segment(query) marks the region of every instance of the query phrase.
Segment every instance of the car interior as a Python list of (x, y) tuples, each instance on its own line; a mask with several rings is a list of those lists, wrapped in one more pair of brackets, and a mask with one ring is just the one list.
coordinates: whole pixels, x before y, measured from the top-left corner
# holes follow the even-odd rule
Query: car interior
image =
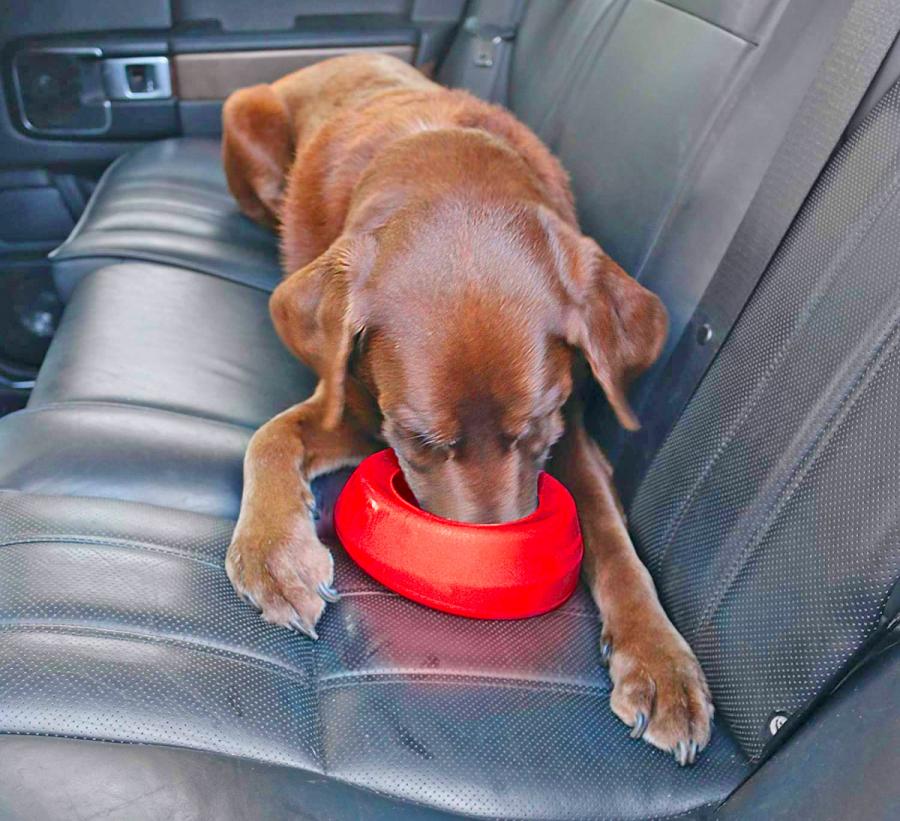
[[(900, 11), (891, 0), (142, 0), (8, 0), (0, 11), (0, 758), (0, 819), (432, 819), (460, 817), (535, 819), (884, 819), (900, 817), (900, 423)], [(598, 389), (590, 404), (590, 428), (613, 464), (634, 541), (668, 614), (701, 661), (717, 708), (712, 740), (691, 767), (635, 739), (609, 709), (610, 681), (600, 654), (600, 622), (585, 588), (546, 616), (483, 622), (433, 611), (398, 596), (367, 577), (333, 541), (340, 602), (327, 608), (316, 643), (265, 622), (231, 590), (223, 562), (241, 500), (243, 455), (254, 429), (313, 392), (317, 379), (285, 350), (272, 328), (267, 299), (282, 277), (276, 235), (242, 216), (227, 187), (221, 163), (221, 110), (228, 93), (358, 49), (391, 53), (439, 80), (506, 106), (546, 143), (570, 173), (582, 230), (667, 306), (671, 328), (662, 358), (631, 390), (642, 430), (622, 430)], [(316, 481), (325, 508), (347, 477), (346, 470)]]

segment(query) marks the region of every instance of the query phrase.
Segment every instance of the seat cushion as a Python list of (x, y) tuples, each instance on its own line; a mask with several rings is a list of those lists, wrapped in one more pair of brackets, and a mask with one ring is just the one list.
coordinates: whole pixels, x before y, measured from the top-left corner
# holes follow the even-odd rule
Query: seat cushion
[(105, 267), (87, 276), (71, 300), (28, 403), (31, 409), (70, 401), (116, 403), (154, 408), (255, 428), (282, 410), (311, 395), (316, 377), (287, 352), (274, 332), (267, 308), (268, 294), (252, 287), (173, 267), (146, 263), (124, 263)]
[(219, 141), (195, 138), (166, 140), (148, 145), (119, 159), (105, 172), (86, 210), (68, 239), (51, 255), (56, 282), (61, 295), (67, 300), (81, 278), (100, 266), (118, 260), (141, 260), (168, 263), (270, 291), (281, 278), (275, 235), (241, 215), (227, 187), (221, 162)]
[[(232, 525), (229, 519), (122, 501), (0, 491), (0, 622), (0, 732), (82, 739), (92, 756), (99, 741), (153, 745), (158, 752), (144, 760), (180, 761), (178, 747), (257, 763), (256, 777), (243, 776), (248, 792), (258, 780), (264, 790), (282, 768), (294, 768), (301, 783), (312, 773), (321, 774), (326, 795), (334, 781), (355, 785), (395, 800), (392, 817), (404, 817), (404, 801), (477, 816), (529, 818), (646, 818), (692, 813), (722, 800), (745, 775), (745, 761), (724, 729), (717, 727), (710, 747), (693, 768), (677, 768), (671, 756), (632, 739), (608, 708), (609, 679), (598, 658), (599, 622), (584, 589), (553, 614), (515, 622), (484, 622), (445, 615), (397, 597), (368, 578), (335, 546), (336, 582), (344, 597), (324, 614), (318, 643), (268, 624), (233, 594), (222, 565)], [(213, 803), (230, 771), (213, 758), (206, 764), (193, 762)], [(111, 763), (81, 777), (101, 787), (133, 771), (132, 753), (125, 753), (120, 770)], [(195, 803), (197, 786), (174, 781), (168, 789)], [(222, 808), (220, 818), (241, 818), (241, 804)], [(52, 784), (44, 787), (48, 807), (59, 799)], [(276, 806), (265, 817), (290, 817)]]
[[(404, 803), (323, 775), (286, 766), (263, 765), (253, 760), (180, 748), (77, 740), (44, 736), (0, 735), (0, 757), (17, 763), (15, 767), (0, 768), (0, 791), (5, 819), (70, 819), (73, 807), (88, 808), (106, 821), (158, 821), (162, 819), (268, 819), (307, 819), (311, 821), (350, 818), (372, 821), (446, 821), (457, 816), (410, 803)], [(98, 784), (115, 784), (115, 789), (97, 789)]]
[(236, 518), (240, 503), (243, 454), (253, 430), (281, 411), (311, 395), (317, 378), (282, 347), (268, 317), (267, 294), (254, 288), (199, 273), (156, 264), (135, 262), (112, 265), (87, 275), (72, 298), (25, 411), (10, 415), (0, 425), (0, 486), (49, 494), (114, 498)]

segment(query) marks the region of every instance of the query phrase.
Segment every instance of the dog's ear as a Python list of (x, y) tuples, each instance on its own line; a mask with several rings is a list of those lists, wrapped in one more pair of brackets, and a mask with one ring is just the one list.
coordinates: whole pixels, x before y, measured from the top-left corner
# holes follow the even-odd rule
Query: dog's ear
[(293, 131), (289, 113), (284, 103), (269, 85), (262, 84), (237, 90), (228, 97), (223, 107), (223, 164), (229, 189), (246, 215), (260, 223), (275, 228), (278, 224), (287, 170), (294, 154)]
[(362, 286), (374, 259), (373, 241), (370, 236), (363, 235), (351, 238), (341, 237), (323, 254), (311, 263), (288, 277), (275, 289), (270, 300), (270, 311), (277, 333), (288, 349), (315, 372), (321, 380), (317, 389), (324, 404), (324, 427), (333, 429), (339, 422), (344, 408), (346, 371), (354, 339), (364, 328), (365, 320), (361, 296)]
[(668, 323), (665, 308), (657, 296), (642, 286), (601, 250), (598, 244), (553, 215), (543, 214), (551, 249), (565, 294), (566, 307), (563, 334), (568, 343), (581, 350), (594, 376), (601, 386), (620, 423), (628, 430), (638, 430), (640, 424), (627, 399), (627, 391), (631, 381), (656, 362), (666, 340)]

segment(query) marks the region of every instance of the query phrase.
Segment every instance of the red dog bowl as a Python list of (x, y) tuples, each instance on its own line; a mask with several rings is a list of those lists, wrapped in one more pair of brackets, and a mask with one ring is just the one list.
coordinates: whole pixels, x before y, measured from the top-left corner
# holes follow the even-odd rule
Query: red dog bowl
[(574, 501), (564, 486), (544, 472), (538, 480), (538, 508), (530, 516), (510, 523), (483, 525), (454, 522), (431, 515), (417, 506), (392, 450), (385, 450), (366, 458), (350, 477), (336, 502), (334, 514), (335, 532), (350, 556), (372, 577), (404, 597), (445, 612), (481, 619), (517, 619), (545, 613), (566, 601), (577, 586), (583, 547)]

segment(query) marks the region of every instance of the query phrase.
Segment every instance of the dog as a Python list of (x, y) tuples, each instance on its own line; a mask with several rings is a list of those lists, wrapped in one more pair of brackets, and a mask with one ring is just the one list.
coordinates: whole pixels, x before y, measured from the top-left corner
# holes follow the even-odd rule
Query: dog
[(269, 621), (316, 638), (315, 626), (327, 603), (335, 600), (332, 556), (317, 538), (311, 482), (316, 476), (355, 464), (386, 444), (394, 449), (409, 486), (423, 509), (450, 520), (485, 523), (513, 521), (535, 510), (538, 474), (545, 466), (572, 491), (585, 541), (584, 575), (602, 618), (601, 658), (610, 666), (612, 711), (639, 736), (688, 765), (709, 741), (713, 709), (707, 683), (694, 654), (669, 620), (630, 540), (607, 461), (582, 422), (585, 388), (596, 379), (622, 426), (631, 430), (639, 425), (625, 395), (630, 381), (656, 361), (667, 335), (667, 314), (658, 298), (638, 284), (579, 229), (566, 172), (539, 139), (509, 112), (460, 90), (445, 89), (398, 59), (368, 53), (339, 57), (302, 69), (273, 83), (239, 90), (227, 99), (223, 112), (223, 162), (229, 186), (244, 214), (279, 231), (285, 277), (272, 294), (269, 308), (279, 338), (320, 379), (312, 397), (275, 417), (256, 432), (247, 449), (241, 510), (225, 564), (234, 589)]

